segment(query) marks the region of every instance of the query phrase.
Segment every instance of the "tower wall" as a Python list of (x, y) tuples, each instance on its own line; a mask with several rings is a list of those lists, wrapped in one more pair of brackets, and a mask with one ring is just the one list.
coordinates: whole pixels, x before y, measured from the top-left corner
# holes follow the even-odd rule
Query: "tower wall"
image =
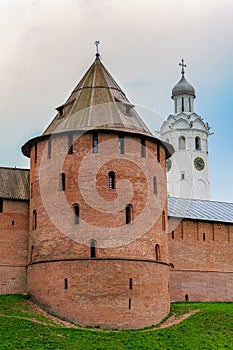
[[(92, 153), (93, 133), (90, 132), (80, 136), (74, 142), (72, 154), (68, 154), (68, 134), (53, 136), (51, 144), (51, 158), (48, 159), (48, 140), (42, 140), (37, 145), (37, 155), (35, 164), (35, 145), (31, 150), (31, 184), (30, 225), (28, 284), (29, 291), (33, 298), (48, 310), (74, 323), (117, 328), (137, 328), (160, 322), (169, 312), (169, 281), (168, 244), (166, 230), (167, 204), (166, 193), (165, 150), (162, 145), (158, 146), (156, 141), (146, 140), (146, 157), (141, 157), (141, 136), (124, 133), (124, 154), (119, 154), (118, 133), (98, 131), (98, 153)], [(59, 173), (56, 167), (59, 162), (57, 156), (66, 149), (61, 171), (65, 174), (65, 191), (61, 191)], [(108, 175), (110, 171), (115, 172), (116, 189), (108, 189)], [(125, 208), (128, 204), (132, 205), (131, 222), (126, 225), (126, 213)], [(75, 222), (74, 214), (72, 209), (73, 205), (79, 205), (79, 223)], [(96, 240), (95, 257), (91, 257), (91, 239)], [(119, 198), (121, 202), (119, 211), (111, 209)], [(46, 172), (46, 181), (43, 182), (41, 168)], [(119, 229), (119, 235), (114, 235), (114, 229)], [(156, 192), (154, 188), (154, 179), (156, 175)], [(36, 209), (36, 229), (34, 213)], [(143, 218), (140, 226), (140, 214)], [(91, 160), (85, 163), (89, 156)]]

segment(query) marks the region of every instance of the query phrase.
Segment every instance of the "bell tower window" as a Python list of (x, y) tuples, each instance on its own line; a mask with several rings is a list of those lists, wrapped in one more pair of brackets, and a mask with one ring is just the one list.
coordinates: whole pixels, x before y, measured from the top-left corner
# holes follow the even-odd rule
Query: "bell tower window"
[(184, 136), (180, 136), (179, 139), (179, 150), (185, 150), (186, 148), (186, 140)]
[(125, 209), (126, 220), (126, 224), (130, 224), (132, 221), (132, 205), (130, 204), (128, 204)]
[(111, 171), (110, 173), (109, 171), (108, 178), (108, 185), (109, 189), (115, 189), (115, 173)]
[(201, 150), (201, 140), (199, 136), (198, 136), (196, 137), (195, 138), (195, 149), (197, 150)]

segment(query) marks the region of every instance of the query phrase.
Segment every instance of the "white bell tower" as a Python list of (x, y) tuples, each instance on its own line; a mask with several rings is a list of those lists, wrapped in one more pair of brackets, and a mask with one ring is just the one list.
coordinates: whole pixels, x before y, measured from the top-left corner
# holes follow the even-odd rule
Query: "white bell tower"
[(197, 199), (210, 199), (210, 181), (209, 172), (208, 149), (208, 136), (210, 135), (208, 123), (205, 123), (201, 117), (194, 112), (194, 107), (195, 91), (191, 84), (188, 83), (184, 76), (185, 72), (184, 69), (186, 66), (183, 59), (179, 65), (182, 67), (181, 74), (182, 76), (180, 80), (174, 87), (172, 91), (172, 98), (174, 101), (174, 114), (170, 115), (167, 120), (163, 124), (160, 130), (161, 139), (171, 144), (175, 150), (174, 154), (167, 162), (168, 196), (177, 197)]

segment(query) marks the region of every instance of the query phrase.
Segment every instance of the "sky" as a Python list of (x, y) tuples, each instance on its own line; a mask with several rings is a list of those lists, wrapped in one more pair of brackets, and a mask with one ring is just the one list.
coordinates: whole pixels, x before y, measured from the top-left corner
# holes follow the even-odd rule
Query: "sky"
[(0, 165), (23, 168), (29, 166), (28, 159), (21, 154), (21, 146), (28, 140), (41, 134), (56, 114), (54, 109), (63, 103), (94, 60), (95, 52), (94, 40), (100, 40), (100, 52), (103, 63), (117, 81), (132, 103), (157, 113), (165, 119), (173, 112), (173, 102), (171, 98), (171, 90), (180, 78), (180, 69), (178, 64), (183, 57), (187, 65), (185, 77), (196, 89), (195, 112), (210, 124), (212, 134), (209, 138), (209, 154), (212, 200), (233, 202), (233, 164), (232, 160), (233, 142), (232, 132), (233, 72), (233, 0), (198, 0), (194, 1), (180, 0), (54, 0), (0, 0), (0, 42), (1, 46), (0, 67), (0, 94), (1, 98), (0, 129)]

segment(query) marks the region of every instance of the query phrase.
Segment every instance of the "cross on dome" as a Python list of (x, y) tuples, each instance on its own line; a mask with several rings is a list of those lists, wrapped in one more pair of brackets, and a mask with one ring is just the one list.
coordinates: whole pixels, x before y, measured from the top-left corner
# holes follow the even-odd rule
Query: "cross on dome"
[(184, 60), (183, 57), (180, 64), (179, 62), (179, 66), (183, 67), (182, 68), (181, 73), (183, 76), (185, 72), (184, 69), (184, 68), (188, 67), (186, 66), (188, 65), (184, 64)]
[(100, 56), (99, 52), (99, 48), (100, 42), (101, 41), (97, 40), (93, 43), (96, 45), (96, 57), (98, 58)]

